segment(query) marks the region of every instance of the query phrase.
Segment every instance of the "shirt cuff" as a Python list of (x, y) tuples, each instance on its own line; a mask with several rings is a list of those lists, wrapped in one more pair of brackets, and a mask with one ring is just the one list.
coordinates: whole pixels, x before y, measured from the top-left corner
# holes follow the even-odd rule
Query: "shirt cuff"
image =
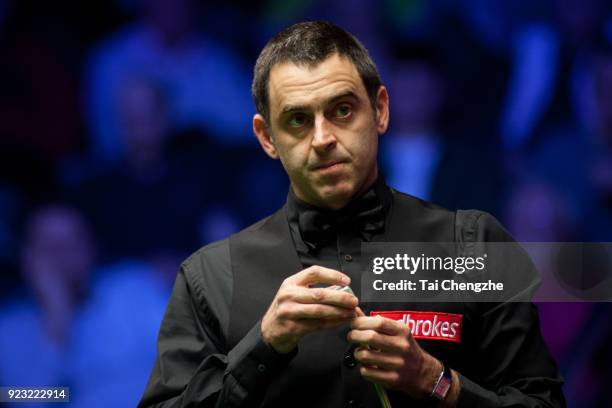
[(461, 374), (457, 373), (461, 387), (456, 406), (458, 408), (480, 406), (493, 406), (493, 402), (497, 399), (497, 395), (493, 392), (482, 387)]
[(228, 363), (227, 372), (232, 375), (247, 392), (251, 393), (258, 389), (263, 385), (268, 383), (269, 380), (283, 370), (297, 354), (297, 347), (289, 353), (285, 354), (278, 353), (271, 347), (264, 342), (261, 336), (261, 322), (259, 321), (248, 333), (228, 354)]

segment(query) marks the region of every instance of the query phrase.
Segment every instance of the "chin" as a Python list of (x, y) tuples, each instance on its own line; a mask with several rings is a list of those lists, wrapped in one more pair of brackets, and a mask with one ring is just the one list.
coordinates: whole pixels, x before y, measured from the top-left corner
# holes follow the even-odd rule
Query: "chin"
[(326, 207), (334, 209), (339, 209), (343, 207), (352, 199), (355, 194), (355, 189), (353, 185), (348, 185), (345, 183), (340, 183), (339, 185), (329, 186), (326, 187), (320, 191), (319, 197)]

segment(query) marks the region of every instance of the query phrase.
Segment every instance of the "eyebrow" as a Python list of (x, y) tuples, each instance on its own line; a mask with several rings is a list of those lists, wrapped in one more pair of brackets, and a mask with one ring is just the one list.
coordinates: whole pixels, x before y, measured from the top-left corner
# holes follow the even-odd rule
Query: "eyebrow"
[[(326, 105), (331, 104), (341, 99), (348, 98), (358, 99), (357, 95), (351, 90), (345, 90), (347, 91), (342, 91), (338, 94), (328, 99), (323, 103)], [(281, 114), (282, 115), (290, 112), (307, 110), (311, 107), (307, 105), (297, 105), (287, 104), (282, 107)]]

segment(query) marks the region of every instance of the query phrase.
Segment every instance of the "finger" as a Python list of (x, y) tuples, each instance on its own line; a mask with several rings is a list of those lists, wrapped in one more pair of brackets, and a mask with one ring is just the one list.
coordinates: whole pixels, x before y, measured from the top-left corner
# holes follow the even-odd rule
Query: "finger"
[(345, 286), (350, 284), (350, 278), (346, 275), (336, 270), (316, 265), (314, 265), (299, 272), (289, 278), (290, 282), (296, 285), (305, 286), (317, 283), (333, 285), (340, 285)]
[(289, 320), (308, 319), (352, 319), (355, 315), (354, 309), (350, 309), (334, 306), (322, 304), (313, 304), (289, 303), (279, 307), (278, 314), (280, 318)]
[(307, 320), (302, 320), (313, 330), (319, 330), (333, 328), (342, 325), (346, 324), (350, 319), (344, 318), (337, 318), (339, 319), (329, 318), (331, 319)]
[(375, 366), (382, 369), (389, 370), (400, 370), (404, 365), (404, 361), (402, 357), (398, 355), (380, 351), (359, 347), (354, 352), (355, 359), (361, 364), (369, 366)]
[(304, 336), (305, 334), (318, 331), (337, 327), (343, 325), (347, 323), (349, 319), (345, 318), (331, 318), (329, 319), (306, 319), (298, 320), (294, 321), (295, 326), (294, 327), (295, 333), (299, 334), (300, 337)]
[(341, 291), (324, 288), (306, 288), (295, 286), (287, 293), (287, 297), (291, 300), (300, 303), (328, 304), (345, 308), (354, 309), (358, 304), (358, 299), (352, 294)]
[(351, 329), (364, 330), (373, 330), (383, 334), (394, 335), (402, 333), (403, 335), (406, 330), (406, 326), (402, 323), (395, 320), (377, 316), (371, 317), (365, 316), (363, 317), (359, 317), (353, 320), (351, 324)]
[(391, 371), (382, 369), (375, 367), (362, 365), (359, 367), (361, 376), (366, 380), (380, 384), (387, 388), (392, 388), (399, 382), (400, 376), (397, 371)]
[(331, 328), (347, 324), (350, 319), (348, 318), (330, 318), (328, 319), (297, 319), (284, 323), (289, 325), (286, 329), (291, 336), (299, 339), (300, 338), (309, 333)]
[(366, 316), (362, 309), (359, 307), (357, 307), (357, 316), (361, 317), (362, 316)]
[(347, 335), (348, 342), (359, 344), (364, 347), (374, 348), (386, 352), (400, 354), (408, 352), (409, 344), (408, 340), (400, 335), (392, 336), (380, 333), (373, 330), (351, 330)]

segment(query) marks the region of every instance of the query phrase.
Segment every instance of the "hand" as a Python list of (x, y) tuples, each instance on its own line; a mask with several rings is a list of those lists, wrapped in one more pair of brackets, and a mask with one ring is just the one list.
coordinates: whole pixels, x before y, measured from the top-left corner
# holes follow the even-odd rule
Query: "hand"
[(287, 353), (296, 347), (297, 343), (305, 334), (319, 330), (334, 327), (347, 322), (356, 316), (356, 308), (358, 301), (354, 295), (341, 291), (324, 288), (313, 288), (309, 286), (316, 283), (347, 286), (350, 282), (350, 278), (341, 272), (331, 269), (318, 266), (312, 266), (285, 279), (264, 316), (261, 325), (262, 339), (279, 353)]
[(360, 364), (360, 373), (365, 379), (382, 385), (386, 388), (402, 391), (414, 398), (423, 398), (429, 396), (443, 368), (442, 364), (432, 356), (423, 350), (412, 336), (408, 325), (401, 322), (379, 316), (373, 317), (366, 317), (358, 307), (359, 317), (355, 318), (351, 324), (352, 330), (348, 333), (347, 337), (350, 342), (360, 344), (354, 353), (356, 359)]

